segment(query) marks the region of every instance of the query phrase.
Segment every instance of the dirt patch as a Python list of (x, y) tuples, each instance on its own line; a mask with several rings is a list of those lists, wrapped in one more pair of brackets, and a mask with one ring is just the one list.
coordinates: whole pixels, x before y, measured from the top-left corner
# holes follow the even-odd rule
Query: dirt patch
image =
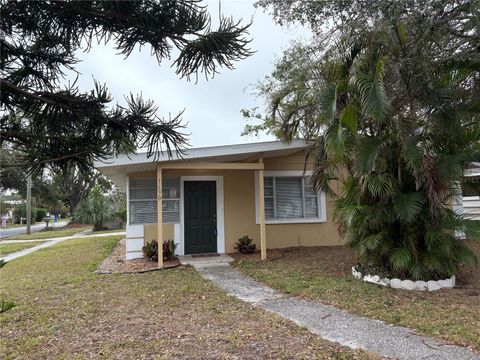
[[(141, 273), (159, 270), (158, 263), (149, 259), (145, 258), (130, 260), (126, 261), (126, 254), (125, 237), (116, 245), (112, 252), (99, 266), (96, 273), (104, 274), (121, 273), (126, 274), (137, 273)], [(180, 266), (180, 262), (176, 258), (173, 260), (165, 260), (163, 270)]]
[[(297, 264), (310, 264), (314, 262), (323, 269), (325, 274), (336, 276), (343, 276), (351, 274), (351, 268), (356, 262), (355, 256), (349, 248), (342, 246), (320, 246), (316, 247), (293, 247), (278, 249), (272, 249), (267, 251), (267, 261), (274, 262), (281, 259), (282, 262), (286, 262), (292, 265)], [(252, 254), (230, 253), (229, 255), (238, 261), (261, 262), (261, 255), (259, 250)]]
[[(356, 265), (356, 259), (354, 254), (351, 249), (343, 246), (335, 246), (321, 247), (294, 247), (268, 250), (267, 255), (267, 260), (273, 262), (280, 260), (291, 265), (316, 265), (317, 269), (321, 269), (321, 274), (331, 276), (350, 276), (352, 266)], [(456, 277), (456, 289), (468, 289), (480, 291), (480, 272), (478, 267), (470, 267), (461, 265), (460, 270)], [(245, 261), (254, 263), (261, 262), (260, 252), (258, 251), (252, 254), (231, 253), (229, 255), (239, 262)], [(466, 244), (470, 247), (480, 260), (480, 243), (467, 239)]]

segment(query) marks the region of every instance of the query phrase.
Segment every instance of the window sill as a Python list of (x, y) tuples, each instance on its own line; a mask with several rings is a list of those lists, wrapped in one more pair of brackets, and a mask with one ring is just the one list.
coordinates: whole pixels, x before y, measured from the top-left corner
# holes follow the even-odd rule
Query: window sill
[[(319, 218), (300, 218), (296, 219), (292, 218), (288, 218), (286, 219), (266, 220), (265, 223), (266, 225), (275, 224), (299, 224), (318, 223), (325, 223), (327, 219)], [(259, 221), (256, 221), (256, 224), (259, 224)]]

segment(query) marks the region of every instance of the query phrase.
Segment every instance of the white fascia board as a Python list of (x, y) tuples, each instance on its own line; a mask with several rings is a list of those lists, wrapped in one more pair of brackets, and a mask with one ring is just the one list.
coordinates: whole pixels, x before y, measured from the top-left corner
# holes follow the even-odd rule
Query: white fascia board
[[(232, 155), (254, 153), (273, 151), (277, 150), (300, 149), (305, 148), (307, 144), (305, 140), (297, 139), (288, 144), (278, 141), (229, 145), (221, 146), (207, 147), (187, 149), (185, 153), (181, 157), (177, 152), (173, 152), (172, 157), (168, 157), (166, 152), (158, 155), (155, 162), (163, 162), (180, 160), (193, 159)], [(147, 153), (137, 153), (139, 154), (122, 155), (103, 161), (95, 161), (94, 166), (99, 169), (107, 167), (146, 163), (151, 163), (155, 157), (147, 158)]]

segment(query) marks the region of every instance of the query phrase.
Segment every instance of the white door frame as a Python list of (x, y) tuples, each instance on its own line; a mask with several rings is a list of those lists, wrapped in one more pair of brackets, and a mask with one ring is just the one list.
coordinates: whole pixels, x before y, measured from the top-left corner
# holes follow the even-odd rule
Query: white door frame
[(225, 253), (225, 241), (224, 218), (224, 181), (223, 176), (181, 176), (180, 181), (180, 241), (177, 249), (178, 251), (178, 255), (185, 255), (185, 231), (184, 227), (185, 223), (184, 218), (184, 181), (215, 181), (216, 185), (216, 198), (217, 220), (217, 253)]

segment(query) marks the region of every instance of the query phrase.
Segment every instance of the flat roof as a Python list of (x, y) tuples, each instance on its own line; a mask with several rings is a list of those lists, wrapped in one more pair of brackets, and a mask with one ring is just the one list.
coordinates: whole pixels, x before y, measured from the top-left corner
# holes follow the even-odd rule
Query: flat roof
[(280, 141), (273, 141), (252, 143), (236, 144), (206, 147), (186, 148), (183, 154), (173, 151), (170, 158), (166, 151), (148, 157), (146, 152), (124, 155), (120, 155), (101, 161), (96, 161), (94, 165), (99, 171), (111, 179), (114, 183), (123, 188), (127, 173), (150, 171), (155, 170), (155, 164), (159, 162), (163, 162), (193, 160), (202, 160), (221, 162), (227, 162), (244, 161), (256, 155), (262, 154), (264, 158), (288, 155), (299, 151), (306, 148), (308, 144), (304, 139), (297, 139), (287, 143)]

